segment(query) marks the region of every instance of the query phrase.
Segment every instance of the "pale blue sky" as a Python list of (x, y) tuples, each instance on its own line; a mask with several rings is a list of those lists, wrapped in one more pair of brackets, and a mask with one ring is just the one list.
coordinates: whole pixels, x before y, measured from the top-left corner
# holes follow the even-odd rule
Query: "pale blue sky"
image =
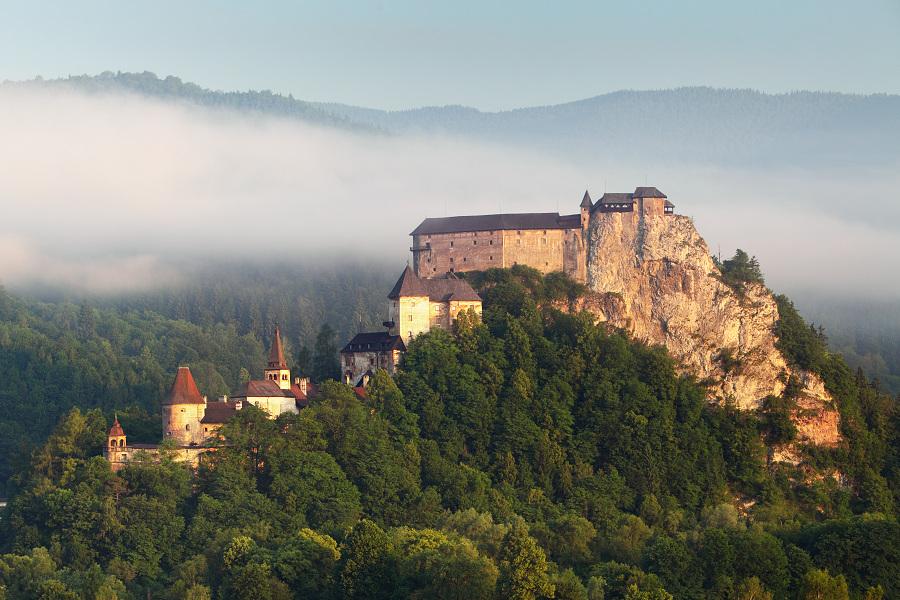
[(8, 2), (0, 0), (0, 81), (119, 70), (170, 74), (216, 89), (269, 89), (307, 99), (389, 108), (442, 104), (463, 104), (489, 109), (556, 103), (621, 89), (652, 89), (691, 85), (754, 88), (766, 91), (815, 90), (900, 93), (900, 0), (692, 0), (592, 2), (398, 1), (261, 2), (84, 0)]

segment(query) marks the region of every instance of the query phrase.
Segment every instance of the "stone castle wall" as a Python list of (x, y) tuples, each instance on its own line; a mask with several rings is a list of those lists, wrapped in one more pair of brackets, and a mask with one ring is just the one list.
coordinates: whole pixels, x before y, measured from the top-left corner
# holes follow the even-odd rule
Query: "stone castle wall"
[(205, 438), (200, 421), (204, 417), (206, 404), (198, 404), (162, 405), (162, 426), (164, 437), (173, 439), (176, 444), (185, 446), (202, 443)]
[(581, 229), (550, 229), (546, 230), (508, 230), (431, 234), (413, 236), (414, 258), (413, 268), (419, 277), (435, 277), (451, 272), (483, 271), (492, 268), (508, 268), (518, 264), (532, 267), (545, 274), (557, 271), (565, 272), (577, 280), (584, 281), (586, 277), (587, 254)]

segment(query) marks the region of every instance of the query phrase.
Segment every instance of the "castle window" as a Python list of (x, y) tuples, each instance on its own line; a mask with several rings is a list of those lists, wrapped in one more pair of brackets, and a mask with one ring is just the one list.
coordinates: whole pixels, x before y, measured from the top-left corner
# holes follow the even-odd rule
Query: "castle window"
[(454, 242), (452, 241), (450, 241), (450, 247), (453, 247), (454, 246)]
[(433, 272), (436, 272), (436, 268), (433, 268)]
[(204, 427), (204, 431), (205, 433), (208, 432), (208, 427)]
[(411, 313), (408, 317), (408, 321), (412, 322), (413, 320), (413, 316)]
[(467, 257), (464, 257), (463, 260), (465, 262), (467, 262)]
[(119, 441), (119, 445), (120, 447), (124, 447), (125, 445), (125, 441), (124, 439), (120, 439)]
[(489, 256), (489, 260), (493, 260), (493, 256)]
[(190, 424), (186, 424), (185, 426), (185, 430), (188, 431), (190, 431)]
[(451, 257), (450, 259), (450, 263), (453, 263), (454, 262), (454, 258)]
[(473, 245), (477, 245), (477, 240), (473, 240)]
[(288, 378), (287, 374), (282, 374), (282, 380), (284, 381), (288, 380)]
[(113, 447), (115, 447), (116, 443), (115, 439), (110, 441), (110, 446)]
[(489, 243), (491, 245), (493, 244), (493, 240), (490, 240)]

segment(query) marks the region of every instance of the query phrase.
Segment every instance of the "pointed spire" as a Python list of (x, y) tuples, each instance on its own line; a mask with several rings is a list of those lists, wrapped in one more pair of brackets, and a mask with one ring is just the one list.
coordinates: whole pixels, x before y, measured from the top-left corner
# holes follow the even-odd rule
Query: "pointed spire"
[(593, 207), (593, 203), (591, 198), (587, 190), (586, 190), (582, 201), (580, 205), (581, 208), (585, 208), (589, 209)]
[(190, 370), (188, 367), (183, 366), (178, 368), (175, 379), (167, 397), (161, 404), (165, 405), (192, 404), (203, 404), (204, 400), (198, 389)]
[(125, 435), (124, 431), (119, 422), (117, 418), (117, 412), (114, 418), (114, 422), (109, 432), (109, 437), (121, 437)]
[(274, 339), (269, 352), (268, 363), (268, 368), (273, 369), (287, 369), (287, 364), (284, 355), (283, 346), (280, 334), (280, 330), (278, 326), (276, 326)]

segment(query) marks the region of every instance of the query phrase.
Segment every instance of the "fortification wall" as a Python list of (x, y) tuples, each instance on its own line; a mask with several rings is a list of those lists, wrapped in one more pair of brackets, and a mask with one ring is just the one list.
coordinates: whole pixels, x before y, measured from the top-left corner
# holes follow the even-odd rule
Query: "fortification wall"
[(548, 230), (511, 230), (502, 232), (503, 242), (503, 267), (511, 267), (517, 264), (533, 267), (543, 273), (547, 273), (564, 270), (564, 254), (565, 230), (557, 229)]
[(162, 419), (163, 433), (166, 438), (170, 438), (180, 445), (200, 444), (205, 440), (200, 423), (205, 413), (206, 404), (182, 404), (180, 405), (163, 405), (162, 410)]
[(476, 231), (470, 232), (432, 234), (413, 237), (413, 247), (418, 249), (430, 247), (430, 251), (426, 250), (415, 253), (414, 269), (419, 277), (429, 277), (438, 276), (451, 271), (460, 272), (489, 269), (502, 266), (502, 236), (500, 231)]

